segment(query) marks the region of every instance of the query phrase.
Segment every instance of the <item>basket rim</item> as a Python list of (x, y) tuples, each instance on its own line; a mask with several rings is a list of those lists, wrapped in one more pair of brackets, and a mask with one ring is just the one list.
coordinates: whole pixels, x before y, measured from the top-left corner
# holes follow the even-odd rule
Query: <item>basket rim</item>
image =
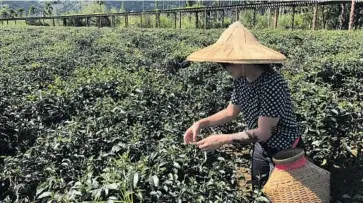
[[(291, 148), (283, 150), (282, 150), (275, 154), (272, 158), (274, 163), (277, 164), (287, 164), (292, 163), (304, 157), (305, 157), (305, 151), (301, 148)], [(290, 154), (292, 155), (286, 158), (279, 158), (277, 157), (282, 156), (286, 154)]]

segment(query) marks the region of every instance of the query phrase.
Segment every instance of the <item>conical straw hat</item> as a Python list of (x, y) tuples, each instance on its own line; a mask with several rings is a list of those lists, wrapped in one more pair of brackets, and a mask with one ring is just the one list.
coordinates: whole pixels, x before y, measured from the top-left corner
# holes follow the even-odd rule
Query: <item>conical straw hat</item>
[(217, 42), (207, 47), (200, 50), (196, 51), (187, 57), (187, 60), (191, 61), (202, 62), (208, 61), (209, 62), (230, 63), (241, 64), (260, 64), (281, 63), (285, 61), (286, 57), (282, 54), (259, 43), (252, 33), (239, 22), (237, 21), (230, 25), (221, 35)]

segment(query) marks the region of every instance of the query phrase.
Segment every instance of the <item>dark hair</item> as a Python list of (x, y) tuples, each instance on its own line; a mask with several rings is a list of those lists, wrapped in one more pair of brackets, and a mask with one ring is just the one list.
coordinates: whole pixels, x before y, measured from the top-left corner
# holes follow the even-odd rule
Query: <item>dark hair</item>
[(226, 69), (226, 66), (230, 65), (230, 63), (226, 63), (220, 62), (222, 63), (218, 63), (224, 68), (222, 69)]
[[(259, 66), (264, 70), (262, 71), (278, 70), (282, 67), (282, 64), (259, 64)], [(225, 63), (221, 62), (219, 64), (225, 69), (227, 68), (225, 67), (232, 64), (230, 63)]]

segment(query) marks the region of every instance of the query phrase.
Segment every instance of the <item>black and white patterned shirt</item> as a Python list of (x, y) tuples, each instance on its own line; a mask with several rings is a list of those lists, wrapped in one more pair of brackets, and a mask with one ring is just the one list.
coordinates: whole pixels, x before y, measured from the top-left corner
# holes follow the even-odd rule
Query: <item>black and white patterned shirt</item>
[(249, 82), (245, 77), (234, 80), (234, 87), (231, 98), (231, 103), (237, 105), (241, 108), (241, 112), (246, 123), (248, 129), (254, 129), (258, 127), (258, 120), (259, 116), (274, 117), (280, 118), (276, 128), (273, 130), (271, 138), (266, 142), (267, 146), (279, 150), (290, 148), (295, 140), (300, 136), (300, 130), (293, 111), (290, 91), (287, 83), (284, 79), (281, 74), (276, 71), (271, 69), (263, 72), (256, 80)]

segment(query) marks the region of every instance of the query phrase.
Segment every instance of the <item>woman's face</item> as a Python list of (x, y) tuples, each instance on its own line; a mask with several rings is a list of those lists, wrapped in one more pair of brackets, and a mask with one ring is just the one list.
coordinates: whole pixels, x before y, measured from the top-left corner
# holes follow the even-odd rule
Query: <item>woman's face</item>
[(233, 79), (237, 79), (243, 77), (245, 77), (245, 67), (242, 66), (244, 65), (238, 64), (233, 64), (221, 63), (222, 67), (230, 74), (228, 75), (231, 75)]

